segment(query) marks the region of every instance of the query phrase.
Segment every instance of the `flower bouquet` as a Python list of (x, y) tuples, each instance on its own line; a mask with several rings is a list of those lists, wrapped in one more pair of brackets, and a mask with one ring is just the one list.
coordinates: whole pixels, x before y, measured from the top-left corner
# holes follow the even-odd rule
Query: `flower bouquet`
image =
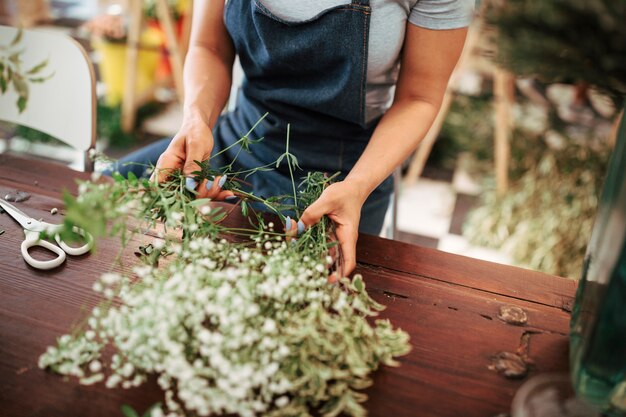
[[(152, 408), (152, 416), (204, 416), (224, 413), (249, 416), (365, 415), (363, 389), (372, 384), (370, 374), (382, 364), (398, 365), (394, 358), (409, 352), (408, 334), (393, 327), (388, 320), (368, 320), (384, 308), (368, 296), (362, 276), (342, 277), (335, 285), (327, 282), (335, 260), (329, 254), (334, 244), (327, 239), (333, 227), (328, 218), (309, 228), (296, 239), (291, 239), (257, 207), (261, 206), (274, 213), (274, 221), (284, 221), (286, 213), (297, 213), (317, 198), (333, 178), (320, 173), (309, 173), (291, 195), (264, 199), (245, 190), (245, 180), (251, 175), (262, 175), (267, 166), (245, 171), (234, 171), (231, 165), (215, 170), (208, 161), (198, 161), (200, 169), (195, 173), (196, 180), (227, 174), (229, 181), (224, 185), (240, 198), (237, 206), (212, 204), (205, 199), (195, 199), (195, 191), (186, 189), (186, 179), (180, 172), (172, 172), (168, 181), (160, 184), (144, 179), (116, 174), (112, 183), (82, 182), (77, 199), (66, 197), (66, 232), (78, 225), (96, 236), (116, 236), (125, 247), (134, 233), (152, 231), (155, 241), (141, 248), (141, 263), (130, 270), (104, 273), (94, 284), (94, 290), (102, 294), (103, 302), (92, 310), (84, 324), (61, 338), (40, 357), (39, 366), (56, 372), (77, 377), (82, 384), (104, 383), (108, 387), (132, 388), (142, 384), (153, 374), (164, 392), (164, 402)], [(287, 148), (275, 164), (287, 163), (291, 173), (298, 168), (296, 157), (289, 152), (289, 137)], [(229, 226), (228, 218), (236, 212), (246, 214), (250, 227)], [(255, 141), (248, 138), (252, 130), (233, 145), (246, 152)], [(114, 351), (112, 355), (102, 355), (105, 347)]]

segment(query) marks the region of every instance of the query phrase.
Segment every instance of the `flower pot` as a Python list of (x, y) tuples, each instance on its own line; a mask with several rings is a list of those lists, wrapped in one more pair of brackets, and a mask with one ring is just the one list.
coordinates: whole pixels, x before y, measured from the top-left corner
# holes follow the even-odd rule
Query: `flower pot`
[[(104, 39), (95, 39), (92, 46), (101, 56), (99, 67), (101, 77), (106, 87), (106, 103), (111, 106), (119, 105), (122, 100), (125, 86), (127, 47), (126, 43), (109, 41)], [(141, 34), (136, 68), (137, 74), (135, 89), (137, 96), (152, 87), (155, 81), (155, 75), (161, 54), (159, 48), (161, 38), (158, 31), (148, 28)]]

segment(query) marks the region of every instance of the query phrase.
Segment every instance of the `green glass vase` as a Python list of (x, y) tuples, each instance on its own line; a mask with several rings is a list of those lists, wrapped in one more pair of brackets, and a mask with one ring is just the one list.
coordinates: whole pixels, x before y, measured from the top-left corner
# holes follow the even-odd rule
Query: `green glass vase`
[(574, 306), (570, 328), (570, 363), (574, 388), (578, 396), (595, 407), (606, 416), (626, 416), (626, 125), (623, 119), (620, 125), (615, 148), (612, 155), (596, 220), (587, 252)]

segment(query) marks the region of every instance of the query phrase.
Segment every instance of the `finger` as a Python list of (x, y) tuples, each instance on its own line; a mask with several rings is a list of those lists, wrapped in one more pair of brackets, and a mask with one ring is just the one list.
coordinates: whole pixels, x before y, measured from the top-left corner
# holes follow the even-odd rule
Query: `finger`
[(328, 240), (331, 244), (328, 250), (328, 254), (331, 258), (332, 259), (332, 263), (335, 264), (337, 260), (338, 256), (338, 243), (334, 235), (332, 234), (331, 234), (328, 239)]
[(287, 237), (286, 241), (291, 241), (291, 239), (296, 237), (298, 233), (298, 229), (297, 222), (293, 219), (290, 218), (290, 216), (287, 216), (285, 220), (285, 225), (284, 230)]
[(187, 140), (185, 152), (186, 153), (185, 160), (183, 167), (183, 174), (188, 177), (193, 175), (193, 171), (197, 171), (201, 168), (196, 161), (202, 161), (208, 158), (208, 154), (205, 158), (205, 148), (201, 146), (195, 145), (194, 147), (194, 142)]
[(232, 191), (228, 190), (222, 190), (224, 191), (220, 191), (214, 199), (214, 200), (221, 201), (225, 201), (223, 200), (230, 201), (237, 201), (237, 198)]
[(179, 169), (182, 164), (183, 160), (172, 153), (166, 151), (160, 156), (158, 160), (154, 171), (151, 176), (151, 181), (163, 182), (169, 177), (171, 173), (177, 169)]
[(301, 221), (308, 227), (312, 226), (316, 224), (320, 221), (322, 217), (330, 211), (330, 207), (323, 195), (305, 210), (300, 218), (300, 222)]
[(216, 200), (218, 199), (218, 195), (222, 192), (222, 188), (227, 180), (227, 175), (222, 176), (217, 176), (213, 179), (208, 179), (203, 181), (200, 186), (198, 190), (199, 196), (201, 198), (208, 198)]
[(355, 226), (351, 225), (342, 225), (337, 228), (337, 237), (340, 243), (342, 258), (341, 270), (339, 272), (341, 276), (348, 276), (352, 273), (356, 266), (356, 245), (358, 237), (358, 232)]

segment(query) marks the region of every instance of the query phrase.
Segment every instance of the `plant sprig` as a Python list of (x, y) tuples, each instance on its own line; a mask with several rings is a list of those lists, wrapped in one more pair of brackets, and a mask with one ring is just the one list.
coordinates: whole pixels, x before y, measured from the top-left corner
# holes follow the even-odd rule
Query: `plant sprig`
[[(81, 182), (77, 199), (66, 196), (66, 232), (78, 225), (96, 236), (114, 236), (126, 248), (134, 233), (149, 231), (157, 236), (149, 245), (142, 244), (139, 253), (144, 264), (127, 271), (104, 273), (93, 287), (105, 300), (70, 334), (63, 336), (39, 358), (39, 367), (78, 378), (83, 385), (104, 382), (108, 388), (140, 386), (153, 374), (164, 391), (164, 405), (151, 410), (151, 417), (224, 414), (283, 417), (319, 415), (333, 417), (343, 413), (354, 416), (366, 415), (362, 403), (368, 397), (361, 391), (372, 383), (370, 374), (382, 364), (397, 366), (395, 358), (409, 352), (408, 335), (385, 320), (367, 321), (384, 308), (367, 294), (362, 276), (342, 277), (335, 286), (328, 283), (332, 263), (327, 238), (333, 224), (326, 217), (299, 236), (298, 240), (290, 240), (274, 223), (253, 209), (251, 203), (260, 203), (280, 217), (283, 210), (297, 210), (314, 201), (336, 176), (309, 172), (290, 196), (262, 198), (240, 188), (236, 174), (227, 184), (240, 198), (240, 205), (252, 208), (250, 227), (224, 225), (231, 210), (210, 206), (208, 199), (196, 199), (197, 192), (185, 189), (185, 176), (177, 170), (163, 183), (114, 173), (112, 183)], [(224, 175), (204, 162), (195, 176)], [(168, 256), (167, 265), (159, 265), (159, 258)], [(282, 156), (290, 161), (289, 145)], [(107, 346), (114, 355), (101, 355)], [(124, 413), (135, 414), (128, 406)]]

